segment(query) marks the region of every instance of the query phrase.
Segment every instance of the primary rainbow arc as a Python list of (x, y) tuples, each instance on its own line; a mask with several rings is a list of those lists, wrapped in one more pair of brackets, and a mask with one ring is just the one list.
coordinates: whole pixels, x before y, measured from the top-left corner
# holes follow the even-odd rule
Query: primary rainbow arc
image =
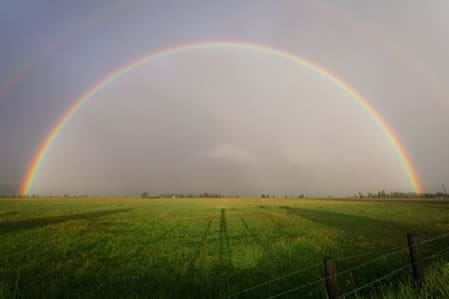
[(245, 49), (252, 49), (261, 51), (286, 58), (293, 62), (307, 67), (311, 70), (321, 75), (340, 87), (354, 99), (371, 116), (384, 132), (386, 136), (393, 146), (397, 153), (413, 188), (416, 193), (422, 193), (422, 189), (419, 178), (407, 153), (393, 131), (369, 103), (356, 91), (350, 86), (338, 78), (329, 71), (318, 65), (310, 62), (290, 52), (256, 44), (237, 42), (204, 42), (198, 43), (186, 44), (172, 48), (166, 49), (151, 53), (132, 61), (110, 73), (79, 97), (72, 106), (68, 108), (58, 120), (47, 135), (36, 152), (28, 169), (21, 188), (21, 194), (25, 195), (30, 193), (35, 179), (50, 147), (63, 129), (66, 124), (81, 107), (100, 90), (135, 67), (156, 59), (183, 51), (205, 48), (230, 47), (235, 47)]

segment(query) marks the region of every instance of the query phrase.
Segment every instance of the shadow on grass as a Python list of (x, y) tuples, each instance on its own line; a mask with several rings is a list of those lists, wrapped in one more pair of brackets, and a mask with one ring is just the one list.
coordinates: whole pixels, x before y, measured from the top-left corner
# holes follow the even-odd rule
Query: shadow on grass
[(273, 217), (273, 215), (267, 213), (265, 216), (276, 226), (280, 229), (285, 230), (285, 225), (281, 223)]
[(275, 256), (270, 246), (260, 238), (259, 239), (258, 235), (253, 232), (254, 231), (250, 229), (247, 223), (243, 217), (241, 217), (241, 220), (244, 226), (250, 235), (254, 240), (264, 251), (265, 255), (271, 263), (275, 263)]
[(410, 224), (404, 224), (392, 221), (375, 219), (368, 217), (334, 212), (323, 210), (309, 209), (293, 208), (286, 206), (281, 206), (278, 208), (285, 211), (290, 215), (300, 217), (316, 223), (340, 230), (346, 233), (374, 237), (385, 238), (386, 233), (387, 235), (396, 234), (405, 238), (406, 232), (424, 233), (423, 228)]
[(18, 214), (21, 212), (17, 211), (8, 211), (4, 212), (0, 212), (0, 218), (5, 217), (13, 216)]
[[(226, 298), (243, 290), (285, 274), (304, 268), (319, 261), (306, 259), (304, 254), (314, 248), (301, 248), (292, 256), (286, 255), (288, 248), (271, 247), (269, 238), (258, 235), (256, 229), (242, 217), (240, 219), (242, 224), (257, 245), (263, 248), (264, 254), (252, 264), (243, 268), (226, 266), (226, 250), (231, 258), (228, 230), (228, 221), (225, 209), (222, 209), (219, 216), (219, 247), (222, 257), (220, 262), (209, 268), (203, 268), (197, 262), (207, 241), (213, 220), (209, 220), (201, 235), (185, 272), (171, 260), (163, 255), (157, 258), (148, 260), (144, 268), (133, 266), (125, 260), (117, 264), (103, 264), (99, 267), (91, 268), (84, 270), (69, 268), (67, 272), (52, 271), (47, 269), (36, 271), (35, 269), (25, 270), (22, 274), (22, 280), (27, 282), (27, 286), (20, 286), (20, 296), (26, 298), (40, 297), (47, 298), (108, 298), (144, 298), (148, 297), (157, 298)], [(311, 270), (238, 295), (232, 298), (265, 298), (309, 282), (316, 280), (316, 275), (320, 275), (321, 267)], [(290, 294), (284, 298), (323, 298), (324, 292), (321, 285), (314, 285)], [(359, 286), (385, 272), (383, 270), (373, 274), (369, 271), (358, 275), (367, 277), (364, 281), (357, 282)], [(91, 213), (86, 217), (71, 215), (71, 219), (87, 219), (107, 215), (103, 212), (95, 216)], [(17, 274), (5, 275), (5, 280), (13, 287)], [(165, 237), (176, 228), (172, 227), (165, 231)], [(301, 214), (316, 219), (316, 214), (308, 215), (307, 211)], [(332, 219), (327, 219), (327, 225), (332, 225)], [(325, 212), (319, 216), (331, 216)], [(281, 221), (277, 227), (283, 227)], [(233, 262), (238, 266), (238, 259)], [(53, 219), (50, 223), (55, 223)]]
[(17, 232), (18, 231), (32, 229), (45, 226), (57, 224), (75, 220), (91, 220), (97, 218), (125, 212), (132, 210), (130, 209), (116, 209), (112, 210), (107, 210), (75, 214), (57, 216), (29, 219), (12, 221), (8, 222), (4, 222), (0, 223), (0, 234), (5, 233)]
[[(248, 219), (240, 218), (242, 224), (257, 245), (263, 248), (265, 254), (257, 258), (254, 263), (239, 268), (238, 247), (233, 248), (234, 256), (234, 267), (226, 267), (227, 258), (231, 259), (231, 249), (228, 222), (234, 219), (226, 216), (226, 210), (222, 209), (219, 216), (219, 262), (211, 267), (203, 268), (197, 262), (207, 241), (213, 220), (209, 220), (200, 233), (195, 235), (199, 240), (194, 244), (195, 249), (188, 265), (190, 270), (186, 272), (171, 259), (163, 254), (154, 256), (146, 261), (145, 267), (132, 266), (131, 261), (122, 260), (117, 264), (103, 264), (99, 267), (83, 269), (69, 268), (67, 272), (57, 272), (43, 267), (24, 271), (22, 280), (27, 282), (20, 294), (26, 298), (40, 297), (45, 298), (71, 297), (86, 298), (207, 298), (227, 298), (231, 295), (281, 275), (302, 269), (321, 260), (320, 252), (315, 259), (312, 252), (319, 250), (315, 246), (307, 247), (305, 243), (292, 252), (288, 247), (272, 246), (271, 239), (257, 232), (256, 223), (252, 224)], [(340, 229), (343, 233), (360, 234), (368, 236), (372, 233), (376, 237), (385, 236), (391, 229), (400, 233), (404, 230), (415, 229), (411, 226), (360, 216), (348, 215), (327, 211), (284, 207), (275, 212), (306, 219), (333, 228)], [(316, 275), (321, 275), (321, 265), (312, 270), (280, 280), (268, 285), (238, 295), (232, 298), (265, 298), (314, 280)], [(320, 284), (299, 290), (281, 298), (324, 298), (324, 291)], [(360, 286), (388, 272), (389, 268), (371, 268), (355, 273), (358, 279), (355, 285)], [(273, 225), (281, 230), (290, 230), (290, 222), (287, 226), (282, 220), (272, 216)], [(339, 243), (328, 245), (327, 250), (331, 252), (341, 248)], [(177, 226), (166, 229), (159, 237), (166, 238)], [(13, 287), (17, 276), (10, 274), (8, 281)], [(342, 285), (342, 291), (352, 290), (353, 286)], [(347, 242), (351, 248), (358, 246), (355, 242)], [(348, 266), (357, 265), (360, 261), (351, 261)], [(194, 268), (196, 275), (191, 275)], [(87, 219), (80, 217), (74, 219)], [(237, 243), (232, 239), (232, 244)], [(272, 271), (275, 265), (276, 271)]]
[[(220, 222), (219, 241), (219, 263), (224, 267), (232, 267), (232, 255), (230, 247), (230, 242), (227, 230), (227, 223), (225, 214), (225, 210), (223, 207), (221, 210)], [(225, 260), (225, 256), (226, 254), (226, 259)], [(225, 252), (226, 249), (226, 253)]]

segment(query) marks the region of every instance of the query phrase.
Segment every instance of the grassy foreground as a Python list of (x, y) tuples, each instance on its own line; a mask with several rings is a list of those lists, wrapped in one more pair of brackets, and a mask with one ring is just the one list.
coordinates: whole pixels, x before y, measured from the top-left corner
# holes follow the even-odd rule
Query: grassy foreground
[[(361, 255), (337, 261), (337, 271), (343, 271), (377, 258), (373, 263), (346, 272), (338, 276), (341, 293), (348, 292), (388, 273), (408, 262), (407, 249), (391, 253), (387, 250), (406, 246), (406, 232), (414, 232), (425, 238), (449, 232), (449, 203), (445, 202), (287, 199), (273, 199), (263, 202), (259, 199), (41, 199), (37, 200), (0, 200), (0, 297), (46, 298), (65, 297), (101, 298), (106, 297), (119, 298), (225, 298), (261, 283), (315, 264), (311, 269), (234, 296), (237, 298), (262, 298), (272, 296), (322, 278), (322, 258), (327, 255), (337, 258)], [(418, 296), (410, 284), (410, 271), (406, 269), (392, 278), (364, 289), (353, 295), (358, 298), (408, 298)], [(443, 257), (426, 263), (428, 285), (422, 298), (449, 298), (449, 272), (448, 259)], [(324, 284), (319, 282), (279, 298), (323, 298), (325, 294)], [(449, 246), (449, 238), (443, 238), (422, 246), (424, 256), (429, 256)]]

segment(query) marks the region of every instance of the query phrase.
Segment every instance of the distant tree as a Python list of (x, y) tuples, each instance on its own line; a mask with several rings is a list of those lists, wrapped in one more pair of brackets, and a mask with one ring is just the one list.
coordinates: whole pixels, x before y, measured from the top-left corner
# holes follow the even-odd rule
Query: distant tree
[(147, 193), (149, 192), (145, 192), (141, 193), (141, 198), (144, 199), (150, 198), (149, 194)]

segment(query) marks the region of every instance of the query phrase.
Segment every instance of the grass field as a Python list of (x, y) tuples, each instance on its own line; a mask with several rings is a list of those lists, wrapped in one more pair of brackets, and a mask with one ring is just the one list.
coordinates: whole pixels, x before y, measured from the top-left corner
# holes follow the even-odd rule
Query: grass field
[[(236, 296), (236, 298), (265, 298), (322, 278), (322, 258), (327, 255), (337, 258), (358, 255), (362, 256), (337, 261), (337, 271), (342, 271), (379, 257), (386, 253), (380, 251), (406, 246), (406, 232), (414, 232), (426, 238), (449, 232), (449, 204), (444, 202), (286, 199), (265, 200), (263, 207), (261, 199), (81, 199), (0, 200), (0, 296), (34, 298), (76, 297), (91, 298), (107, 297), (134, 298), (146, 297), (157, 298), (225, 298), (247, 288), (315, 264), (311, 269)], [(353, 290), (407, 263), (408, 258), (406, 249), (380, 259), (373, 263), (339, 275), (338, 279), (341, 293)], [(410, 286), (410, 273), (407, 269), (392, 278), (358, 292), (356, 297), (390, 298), (416, 296), (415, 291)], [(441, 258), (426, 265), (428, 282), (423, 297), (442, 298), (449, 295), (449, 272), (448, 259)], [(325, 294), (324, 283), (316, 283), (280, 298), (323, 298)], [(422, 246), (424, 256), (428, 256), (439, 250), (449, 246), (449, 238), (437, 240)]]

